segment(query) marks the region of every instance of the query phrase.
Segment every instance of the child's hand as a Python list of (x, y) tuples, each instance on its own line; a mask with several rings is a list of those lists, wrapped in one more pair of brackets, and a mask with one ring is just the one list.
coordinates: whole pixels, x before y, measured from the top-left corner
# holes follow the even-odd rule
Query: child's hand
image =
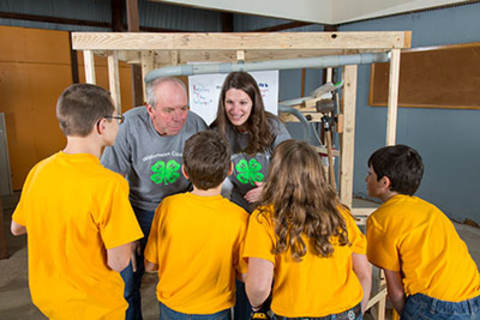
[(253, 203), (261, 200), (262, 193), (263, 189), (264, 182), (255, 182), (255, 184), (257, 187), (248, 191), (244, 197), (249, 203)]

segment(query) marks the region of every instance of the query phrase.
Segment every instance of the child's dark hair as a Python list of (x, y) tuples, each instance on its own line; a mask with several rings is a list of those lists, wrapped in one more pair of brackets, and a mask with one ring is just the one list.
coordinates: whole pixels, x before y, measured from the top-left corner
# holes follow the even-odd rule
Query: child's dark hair
[(91, 133), (97, 121), (107, 116), (111, 116), (115, 112), (115, 107), (108, 91), (95, 85), (87, 84), (74, 84), (65, 89), (58, 99), (56, 109), (57, 116), (62, 132), (67, 136), (71, 136), (86, 137)]
[(391, 182), (390, 190), (407, 195), (413, 195), (417, 190), (420, 184), (423, 174), (424, 168), (421, 157), (415, 149), (405, 145), (397, 145), (393, 146), (387, 146), (379, 149), (372, 154), (368, 161), (368, 166), (372, 167), (377, 176), (378, 182), (382, 177), (387, 176)]
[(190, 180), (194, 186), (202, 190), (210, 189), (219, 186), (226, 178), (230, 169), (231, 157), (230, 147), (226, 139), (216, 132), (210, 131), (205, 131), (194, 134), (186, 141), (183, 156), (183, 161), (185, 168)]

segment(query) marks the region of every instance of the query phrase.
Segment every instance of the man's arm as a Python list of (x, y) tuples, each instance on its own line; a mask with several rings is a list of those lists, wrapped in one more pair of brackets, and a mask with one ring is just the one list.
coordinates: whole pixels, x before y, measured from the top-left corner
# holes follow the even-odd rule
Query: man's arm
[(384, 271), (387, 283), (387, 287), (388, 295), (395, 309), (399, 315), (401, 315), (405, 304), (406, 299), (403, 285), (401, 276), (399, 272), (384, 269)]
[(132, 242), (113, 248), (107, 250), (107, 264), (111, 269), (115, 271), (120, 272), (126, 268), (130, 262), (130, 257)]
[(248, 267), (248, 271), (246, 281), (246, 290), (247, 296), (250, 302), (253, 309), (258, 309), (262, 306), (264, 302), (268, 297), (270, 293), (273, 279), (273, 274), (274, 266), (272, 262), (267, 260), (256, 258), (249, 258)]
[(364, 294), (361, 303), (362, 314), (364, 312), (370, 296), (372, 284), (372, 273), (370, 264), (367, 259), (366, 255), (353, 253), (352, 256), (353, 263), (353, 267), (354, 271), (358, 278), (361, 284)]
[(27, 233), (27, 229), (23, 226), (19, 224), (12, 220), (11, 223), (11, 233), (16, 236), (22, 235)]

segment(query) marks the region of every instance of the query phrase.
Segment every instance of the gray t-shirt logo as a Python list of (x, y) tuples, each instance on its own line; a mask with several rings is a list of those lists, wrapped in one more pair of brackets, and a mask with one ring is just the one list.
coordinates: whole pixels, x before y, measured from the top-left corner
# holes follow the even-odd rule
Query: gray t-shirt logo
[(167, 162), (167, 164), (163, 161), (158, 161), (151, 167), (151, 171), (155, 173), (150, 176), (150, 178), (153, 182), (157, 184), (161, 184), (163, 182), (166, 186), (169, 183), (174, 183), (180, 176), (179, 170), (181, 166), (179, 163), (172, 159)]
[(262, 166), (256, 159), (252, 158), (248, 163), (246, 159), (241, 159), (235, 167), (239, 173), (236, 177), (242, 184), (246, 184), (250, 183), (251, 185), (255, 186), (254, 182), (259, 182), (263, 180), (264, 176), (261, 172)]

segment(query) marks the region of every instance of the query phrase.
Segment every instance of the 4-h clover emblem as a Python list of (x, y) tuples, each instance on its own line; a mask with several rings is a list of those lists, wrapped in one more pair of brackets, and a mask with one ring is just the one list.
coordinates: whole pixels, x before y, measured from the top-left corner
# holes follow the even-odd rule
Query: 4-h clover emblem
[(154, 173), (150, 178), (154, 183), (159, 184), (163, 183), (167, 185), (174, 182), (179, 178), (180, 174), (178, 171), (181, 167), (179, 163), (174, 160), (169, 160), (166, 165), (164, 161), (158, 161), (150, 168)]
[(254, 159), (250, 159), (249, 163), (246, 159), (241, 159), (235, 167), (239, 173), (236, 177), (241, 183), (246, 184), (250, 183), (251, 185), (255, 186), (254, 182), (258, 182), (263, 181), (264, 175), (260, 172), (262, 168), (261, 164)]

